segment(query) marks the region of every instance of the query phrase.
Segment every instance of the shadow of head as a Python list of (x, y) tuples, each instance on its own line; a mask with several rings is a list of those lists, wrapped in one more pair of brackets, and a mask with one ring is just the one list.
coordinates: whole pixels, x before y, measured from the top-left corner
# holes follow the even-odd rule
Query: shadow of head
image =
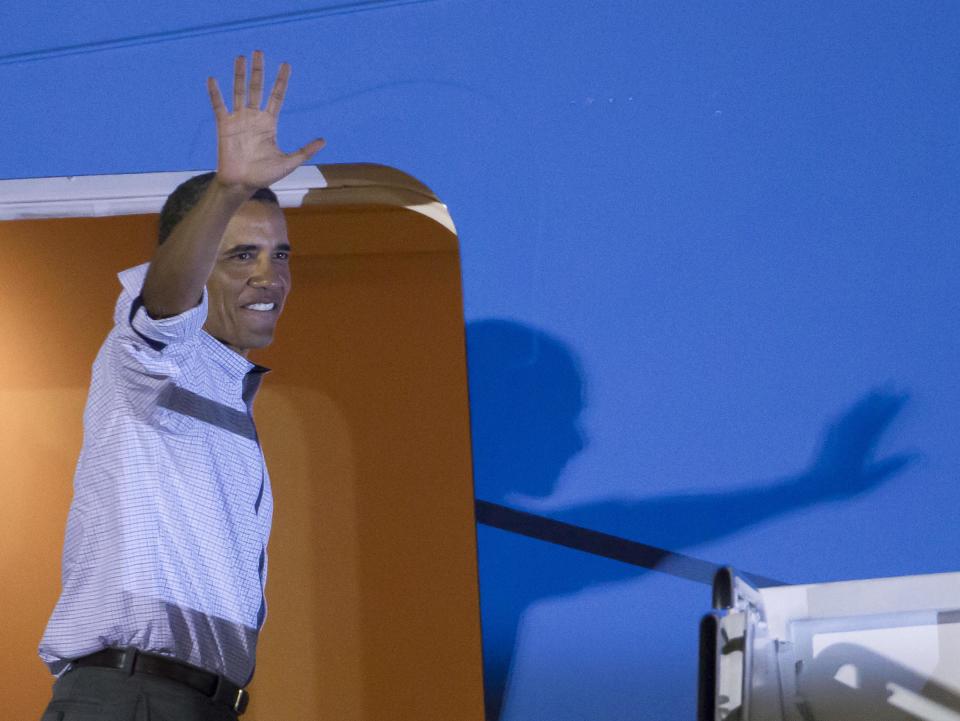
[(549, 496), (566, 464), (586, 446), (586, 440), (579, 425), (579, 417), (585, 405), (583, 376), (574, 353), (562, 342), (547, 333), (512, 321), (492, 319), (467, 323), (466, 330), (475, 482), (478, 496), (492, 501), (512, 492), (533, 496)]
[[(903, 658), (892, 658), (853, 643), (836, 643), (823, 651), (808, 665), (802, 668), (798, 676), (798, 689), (806, 707), (818, 721), (911, 721), (956, 718), (960, 707), (960, 696), (934, 679), (920, 674), (902, 663)], [(901, 649), (905, 658), (918, 657), (918, 644)]]

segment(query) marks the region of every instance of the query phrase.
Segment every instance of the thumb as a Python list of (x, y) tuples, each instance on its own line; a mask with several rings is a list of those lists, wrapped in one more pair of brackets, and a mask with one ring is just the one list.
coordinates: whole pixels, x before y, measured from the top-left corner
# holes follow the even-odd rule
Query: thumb
[(321, 149), (325, 146), (326, 142), (324, 139), (320, 138), (312, 141), (290, 155), (291, 158), (295, 158), (298, 164), (302, 164), (308, 160)]
[(917, 453), (902, 453), (872, 464), (865, 470), (864, 477), (868, 479), (870, 483), (876, 483), (881, 482), (887, 478), (895, 475), (921, 459), (921, 454)]

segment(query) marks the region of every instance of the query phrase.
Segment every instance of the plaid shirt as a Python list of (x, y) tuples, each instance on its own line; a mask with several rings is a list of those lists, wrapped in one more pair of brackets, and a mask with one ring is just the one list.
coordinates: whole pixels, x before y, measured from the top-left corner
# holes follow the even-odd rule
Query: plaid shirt
[(115, 325), (97, 355), (84, 416), (84, 440), (74, 479), (74, 496), (68, 516), (62, 567), (62, 591), (40, 645), (40, 655), (55, 675), (67, 670), (69, 661), (108, 646), (131, 646), (199, 666), (244, 686), (252, 676), (258, 632), (265, 615), (266, 550), (272, 515), (272, 495), (251, 412), (253, 398), (266, 369), (251, 363), (202, 330), (208, 312), (206, 291), (199, 305), (176, 317), (154, 320), (146, 312), (139, 297), (148, 266), (144, 264), (118, 274), (123, 287), (114, 314)]

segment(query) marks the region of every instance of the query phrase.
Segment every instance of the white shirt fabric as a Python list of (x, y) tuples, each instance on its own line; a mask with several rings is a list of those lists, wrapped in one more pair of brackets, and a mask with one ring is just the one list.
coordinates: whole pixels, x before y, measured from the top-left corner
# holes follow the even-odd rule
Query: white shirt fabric
[(62, 567), (62, 591), (40, 645), (40, 655), (55, 675), (67, 670), (69, 661), (111, 646), (130, 646), (199, 666), (244, 686), (252, 677), (258, 632), (265, 615), (266, 548), (274, 509), (269, 480), (249, 408), (265, 369), (253, 364), (202, 330), (208, 310), (205, 290), (199, 305), (176, 317), (154, 320), (141, 305), (140, 294), (148, 264), (118, 274), (123, 289), (116, 305), (113, 328), (96, 357), (84, 419), (84, 440), (74, 479), (74, 496), (68, 516)]

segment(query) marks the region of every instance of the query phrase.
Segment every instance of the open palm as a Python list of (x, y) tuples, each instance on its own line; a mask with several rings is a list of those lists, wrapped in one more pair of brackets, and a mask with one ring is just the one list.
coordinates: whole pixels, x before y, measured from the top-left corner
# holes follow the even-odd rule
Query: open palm
[(276, 134), (278, 117), (284, 98), (290, 73), (290, 66), (283, 62), (270, 92), (266, 108), (261, 109), (263, 90), (263, 52), (254, 51), (249, 86), (246, 77), (246, 59), (243, 55), (236, 59), (234, 67), (233, 110), (228, 111), (215, 78), (208, 78), (208, 90), (216, 119), (218, 136), (218, 157), (217, 178), (223, 185), (242, 187), (251, 191), (268, 186), (286, 176), (325, 145), (322, 139), (314, 140), (293, 153), (284, 153), (277, 145)]

